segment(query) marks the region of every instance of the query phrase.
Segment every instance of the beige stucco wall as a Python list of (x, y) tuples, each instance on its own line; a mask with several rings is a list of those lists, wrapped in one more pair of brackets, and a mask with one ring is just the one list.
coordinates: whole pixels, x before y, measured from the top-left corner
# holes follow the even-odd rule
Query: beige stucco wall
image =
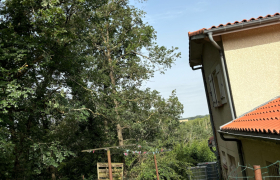
[[(245, 159), (245, 163), (249, 168), (249, 165), (253, 166), (254, 165), (259, 165), (262, 167), (266, 167), (267, 165), (267, 161), (271, 163), (273, 163), (280, 159), (280, 144), (276, 144), (275, 142), (271, 142), (266, 140), (262, 140), (256, 139), (255, 140), (251, 139), (242, 139), (242, 142)], [(247, 176), (253, 176), (253, 171), (248, 168), (246, 172), (247, 172)], [(261, 170), (263, 173), (267, 171), (267, 167)]]
[[(236, 165), (239, 161), (238, 151), (237, 147), (236, 142), (228, 141), (223, 141), (220, 137), (219, 133), (216, 131), (220, 129), (219, 127), (224, 124), (227, 123), (232, 120), (231, 115), (230, 108), (228, 102), (221, 107), (213, 107), (213, 105), (212, 100), (211, 100), (210, 101), (211, 105), (211, 109), (213, 117), (218, 144), (221, 158), (222, 158), (222, 152), (226, 153), (225, 154), (225, 158), (227, 162), (227, 165), (229, 165), (229, 159), (228, 155), (229, 155), (235, 158)], [(209, 84), (208, 77), (215, 69), (218, 64), (220, 64), (220, 58), (219, 51), (210, 43), (208, 42), (204, 44), (203, 49), (203, 58), (202, 56), (207, 88), (208, 92), (207, 92), (210, 98), (211, 99), (210, 94), (210, 88)], [(219, 42), (217, 43), (221, 46), (223, 45)], [(228, 100), (228, 97), (226, 93), (226, 97)]]
[(275, 25), (271, 26), (265, 27), (228, 34), (222, 36), (224, 52), (227, 65), (232, 92), (234, 102), (237, 116), (249, 111), (267, 101), (275, 97), (280, 95), (280, 25)]

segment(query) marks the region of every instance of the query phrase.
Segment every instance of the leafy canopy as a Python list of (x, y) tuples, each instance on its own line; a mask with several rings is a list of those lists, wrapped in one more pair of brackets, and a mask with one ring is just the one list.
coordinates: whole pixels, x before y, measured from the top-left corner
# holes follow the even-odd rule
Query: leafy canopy
[[(168, 99), (163, 99), (157, 91), (143, 88), (143, 83), (153, 77), (156, 71), (163, 73), (171, 66), (180, 55), (175, 47), (170, 49), (156, 44), (156, 33), (153, 27), (143, 22), (144, 12), (130, 5), (128, 0), (70, 0), (66, 1), (56, 0), (7, 0), (0, 3), (0, 142), (0, 179), (79, 179), (83, 173), (86, 177), (96, 178), (96, 162), (106, 161), (106, 155), (101, 153), (96, 155), (80, 153), (84, 149), (124, 144), (154, 142), (158, 146), (173, 147), (175, 140), (172, 135), (179, 125), (178, 120), (183, 111), (183, 107), (173, 91)], [(179, 158), (174, 160), (175, 153), (159, 158), (159, 163), (171, 162), (160, 168), (161, 176), (176, 179), (181, 177), (182, 168), (188, 164)], [(140, 178), (151, 178), (151, 160), (143, 162), (146, 166), (135, 163), (130, 169), (133, 176), (137, 174)], [(126, 159), (121, 154), (112, 156), (112, 160), (118, 162), (123, 161), (129, 163), (130, 160)], [(141, 174), (139, 170), (143, 168), (147, 170), (147, 174)]]

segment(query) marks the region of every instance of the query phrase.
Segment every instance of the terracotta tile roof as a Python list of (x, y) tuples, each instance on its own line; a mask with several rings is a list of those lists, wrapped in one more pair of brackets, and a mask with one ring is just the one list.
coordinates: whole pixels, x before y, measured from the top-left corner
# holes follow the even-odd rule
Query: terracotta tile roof
[(276, 14), (272, 15), (269, 14), (264, 17), (262, 16), (257, 17), (259, 18), (252, 18), (248, 20), (246, 19), (241, 20), (243, 21), (236, 21), (232, 23), (221, 24), (217, 26), (213, 26), (207, 29), (208, 28), (203, 28), (193, 32), (188, 32), (189, 37), (200, 34), (203, 34), (204, 32), (204, 30), (208, 30), (216, 28), (224, 27), (229, 26), (236, 24), (247, 22), (254, 21), (254, 20), (258, 20), (270, 17), (273, 17), (277, 15), (280, 15), (280, 13), (274, 13)]
[(222, 132), (223, 131), (230, 130), (237, 131), (258, 132), (265, 133), (280, 134), (280, 97), (275, 98), (277, 99), (272, 100), (265, 104), (240, 117), (221, 127)]

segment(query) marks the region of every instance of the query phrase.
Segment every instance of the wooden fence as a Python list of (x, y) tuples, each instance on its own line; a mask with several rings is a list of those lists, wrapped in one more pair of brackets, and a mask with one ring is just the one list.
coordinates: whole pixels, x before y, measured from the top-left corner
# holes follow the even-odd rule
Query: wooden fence
[[(109, 180), (109, 170), (108, 163), (97, 163), (97, 170), (98, 176), (98, 180)], [(113, 180), (123, 180), (123, 163), (111, 163), (112, 169)]]

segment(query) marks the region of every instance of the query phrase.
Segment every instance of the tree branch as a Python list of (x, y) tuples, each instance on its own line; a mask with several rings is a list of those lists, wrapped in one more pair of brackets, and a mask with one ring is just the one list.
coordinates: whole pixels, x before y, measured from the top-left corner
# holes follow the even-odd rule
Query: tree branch
[(141, 122), (142, 123), (149, 120), (151, 117), (151, 116), (155, 114), (156, 113), (152, 113), (147, 119)]
[(98, 113), (94, 113), (91, 109), (87, 108), (82, 108), (78, 109), (70, 109), (73, 111), (79, 111), (86, 110), (90, 111), (93, 115), (104, 116), (102, 117), (106, 118), (106, 116), (102, 114)]
[(122, 127), (122, 129), (127, 129), (132, 127), (129, 126), (126, 126)]

